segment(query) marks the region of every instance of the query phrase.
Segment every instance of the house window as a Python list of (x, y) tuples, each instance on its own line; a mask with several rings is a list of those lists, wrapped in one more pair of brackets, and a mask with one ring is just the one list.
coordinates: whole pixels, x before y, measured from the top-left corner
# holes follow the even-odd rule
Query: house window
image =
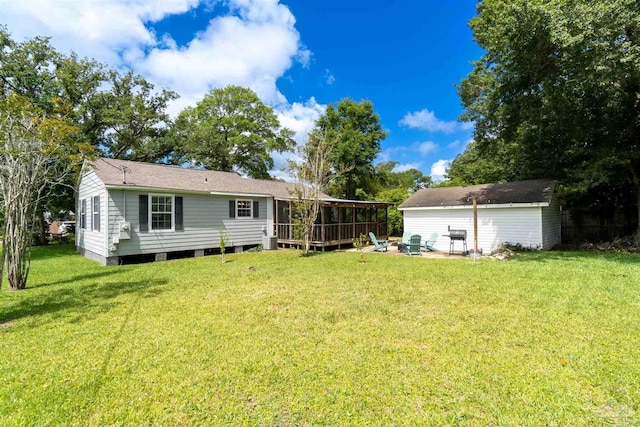
[(151, 230), (173, 230), (173, 196), (155, 195), (150, 195), (151, 203), (150, 216)]
[(250, 218), (253, 216), (252, 209), (252, 201), (250, 200), (237, 200), (236, 203), (236, 217), (239, 218)]
[(100, 231), (100, 196), (99, 195), (93, 197), (92, 211), (92, 230), (95, 231)]
[(82, 199), (81, 201), (80, 212), (80, 225), (81, 229), (85, 229), (86, 227), (86, 199)]

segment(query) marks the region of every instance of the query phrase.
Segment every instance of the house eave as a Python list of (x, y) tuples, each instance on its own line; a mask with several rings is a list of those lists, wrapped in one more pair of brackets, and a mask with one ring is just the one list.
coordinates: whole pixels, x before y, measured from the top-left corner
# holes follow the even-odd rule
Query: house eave
[[(477, 205), (477, 209), (493, 209), (516, 208), (548, 207), (550, 202), (531, 202), (529, 203), (519, 203), (497, 204), (481, 204)], [(435, 210), (458, 210), (473, 209), (473, 205), (469, 204), (470, 205), (452, 205), (430, 206), (426, 206), (422, 207), (418, 206), (412, 207), (399, 207), (398, 210), (403, 211), (412, 211)]]
[(210, 191), (209, 194), (213, 195), (230, 196), (251, 197), (255, 197), (268, 198), (273, 196), (271, 194), (261, 193), (254, 193), (234, 192), (214, 191)]

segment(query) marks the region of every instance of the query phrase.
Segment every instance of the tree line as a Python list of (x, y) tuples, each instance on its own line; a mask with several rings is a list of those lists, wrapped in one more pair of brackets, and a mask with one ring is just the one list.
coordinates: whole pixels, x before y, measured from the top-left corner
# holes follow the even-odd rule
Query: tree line
[[(457, 86), (465, 111), (462, 118), (475, 123), (474, 142), (452, 162), (448, 175), (451, 184), (471, 184), (529, 179), (543, 177), (556, 179), (560, 184), (566, 206), (574, 211), (592, 213), (604, 219), (617, 211), (624, 213), (632, 224), (640, 218), (640, 8), (637, 0), (588, 1), (584, 0), (483, 0), (478, 3), (477, 15), (469, 22), (475, 38), (485, 54), (474, 64), (473, 71)], [(634, 237), (640, 245), (640, 221)]]
[[(2, 267), (7, 264), (11, 289), (25, 288), (28, 275), (31, 243), (46, 243), (44, 213), (55, 216), (62, 212), (75, 211), (75, 186), (83, 160), (99, 156), (129, 160), (193, 166), (228, 172), (234, 171), (253, 178), (269, 179), (274, 166), (272, 154), (293, 151), (295, 144), (292, 131), (281, 126), (273, 109), (266, 105), (248, 88), (233, 86), (213, 89), (193, 106), (185, 108), (173, 119), (167, 112), (168, 104), (180, 97), (176, 92), (156, 87), (140, 75), (111, 69), (95, 60), (58, 52), (46, 37), (37, 37), (20, 42), (13, 40), (7, 28), (0, 26), (0, 196), (2, 200), (3, 238)], [(306, 143), (311, 148), (319, 139), (315, 135), (322, 135), (332, 142), (326, 154), (327, 171), (322, 190), (335, 197), (351, 199), (379, 198), (384, 201), (398, 202), (404, 200), (412, 189), (429, 184), (430, 179), (417, 170), (394, 172), (396, 161), (373, 165), (381, 150), (380, 142), (387, 136), (370, 101), (344, 99), (335, 104), (330, 104), (317, 122)], [(402, 226), (396, 210), (391, 216), (393, 230)], [(20, 187), (17, 175), (30, 177), (29, 185)], [(20, 188), (26, 191), (18, 203), (17, 192)]]

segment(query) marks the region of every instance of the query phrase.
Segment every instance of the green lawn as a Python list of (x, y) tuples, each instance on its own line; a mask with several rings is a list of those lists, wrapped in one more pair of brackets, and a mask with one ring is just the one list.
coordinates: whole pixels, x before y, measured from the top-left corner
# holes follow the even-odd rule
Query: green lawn
[(219, 256), (107, 268), (74, 254), (71, 247), (55, 246), (35, 250), (29, 289), (18, 292), (0, 291), (0, 425), (245, 425), (249, 426), (428, 425), (635, 425), (640, 424), (640, 255), (557, 253), (521, 254), (512, 262), (428, 259), (366, 254), (367, 264), (358, 264), (358, 253), (327, 253), (302, 259), (293, 251), (231, 254), (223, 266)]

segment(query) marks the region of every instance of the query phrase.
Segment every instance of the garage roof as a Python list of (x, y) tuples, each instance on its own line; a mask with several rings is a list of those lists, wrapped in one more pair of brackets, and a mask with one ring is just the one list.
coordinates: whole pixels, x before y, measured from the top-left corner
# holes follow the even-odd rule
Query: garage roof
[(408, 199), (400, 205), (398, 209), (427, 207), (462, 206), (471, 205), (475, 195), (478, 205), (526, 204), (539, 203), (550, 203), (555, 186), (555, 181), (548, 179), (537, 179), (497, 184), (486, 184), (469, 186), (453, 187), (430, 188), (417, 191)]

